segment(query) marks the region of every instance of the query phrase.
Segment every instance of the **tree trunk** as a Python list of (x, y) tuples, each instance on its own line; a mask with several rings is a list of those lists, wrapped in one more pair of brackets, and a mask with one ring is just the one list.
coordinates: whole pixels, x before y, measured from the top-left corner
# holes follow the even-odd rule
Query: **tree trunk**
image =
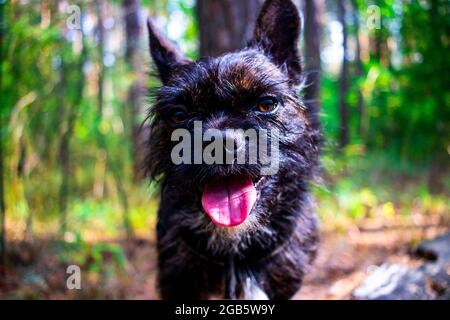
[(70, 189), (70, 173), (71, 169), (70, 158), (70, 145), (76, 120), (78, 115), (77, 109), (79, 110), (82, 101), (85, 82), (85, 77), (83, 69), (87, 56), (87, 47), (82, 29), (79, 31), (81, 34), (82, 49), (76, 68), (78, 75), (75, 92), (79, 93), (75, 96), (74, 100), (68, 108), (65, 121), (66, 125), (63, 128), (59, 151), (59, 158), (60, 162), (62, 179), (59, 194), (59, 208), (61, 216), (60, 231), (61, 235), (64, 236), (67, 224), (67, 211)]
[(346, 16), (345, 0), (338, 0), (338, 19), (342, 26), (343, 34), (343, 57), (342, 64), (341, 73), (339, 81), (339, 100), (340, 122), (339, 147), (342, 148), (346, 146), (349, 142), (349, 112), (347, 103), (348, 83), (349, 79), (348, 48), (348, 33), (345, 16)]
[[(98, 120), (101, 120), (103, 116), (103, 109), (104, 93), (103, 89), (104, 79), (104, 46), (105, 38), (104, 34), (105, 32), (103, 20), (102, 7), (102, 3), (100, 3), (100, 0), (94, 0), (95, 7), (97, 19), (97, 30), (96, 30), (98, 38), (98, 45), (99, 65), (98, 78), (97, 85), (98, 83), (97, 102), (97, 114), (99, 118)], [(96, 124), (100, 126), (100, 122)]]
[(200, 56), (216, 56), (231, 51), (243, 48), (251, 37), (256, 19), (263, 2), (262, 0), (197, 0), (197, 15), (199, 28), (200, 50)]
[(321, 18), (323, 10), (323, 0), (304, 0), (304, 9), (305, 19), (304, 23), (305, 47), (305, 72), (307, 79), (307, 86), (304, 91), (304, 97), (307, 108), (308, 106), (311, 121), (315, 127), (319, 127), (320, 100), (321, 70), (320, 47), (322, 32)]
[[(61, 170), (61, 182), (60, 186), (58, 204), (59, 204), (60, 224), (60, 235), (62, 239), (66, 231), (66, 227), (67, 223), (66, 219), (67, 213), (67, 200), (68, 186), (69, 156), (67, 140), (66, 135), (67, 137), (67, 122), (65, 123), (65, 119), (61, 119), (63, 123), (62, 128), (62, 137), (60, 143), (58, 156)], [(66, 68), (64, 60), (62, 60), (61, 67), (61, 83), (59, 92), (62, 97), (61, 104), (61, 116), (65, 116), (67, 112), (67, 108), (66, 103), (64, 96), (65, 76)]]
[(138, 47), (141, 34), (141, 22), (139, 16), (140, 4), (140, 0), (123, 0), (124, 15), (126, 35), (126, 54), (125, 58), (132, 74), (136, 76), (128, 91), (127, 105), (128, 111), (131, 130), (130, 134), (132, 143), (133, 171), (133, 176), (135, 183), (144, 177), (142, 170), (142, 164), (144, 156), (142, 150), (142, 135), (139, 116), (141, 113), (141, 97), (142, 89), (139, 78), (143, 78), (142, 70), (138, 55)]
[[(5, 111), (0, 110), (0, 276), (5, 276), (6, 260), (6, 213), (4, 197), (4, 189), (3, 152), (3, 112)], [(2, 70), (3, 58), (3, 48), (4, 34), (5, 18), (4, 13), (6, 2), (2, 2), (0, 5), (0, 71)], [(2, 72), (0, 72), (0, 93), (2, 92), (3, 78)]]
[(106, 157), (106, 163), (110, 166), (114, 181), (117, 189), (119, 201), (122, 207), (123, 226), (125, 231), (127, 240), (131, 239), (133, 236), (133, 230), (129, 218), (129, 208), (128, 201), (125, 189), (123, 185), (122, 174), (120, 169), (114, 161), (109, 152), (108, 149), (106, 138), (99, 128), (103, 117), (103, 111), (104, 97), (103, 92), (104, 78), (104, 66), (103, 62), (104, 52), (104, 33), (102, 7), (107, 2), (100, 2), (100, 0), (95, 0), (94, 3), (96, 9), (97, 21), (98, 21), (97, 28), (99, 43), (98, 41), (99, 59), (99, 64), (98, 87), (97, 100), (98, 104), (96, 136), (100, 149), (104, 150)]
[(358, 80), (357, 99), (357, 109), (359, 120), (358, 126), (359, 134), (362, 139), (365, 133), (363, 122), (365, 109), (364, 111), (364, 102), (360, 84), (359, 82), (364, 74), (363, 63), (361, 59), (361, 45), (359, 36), (360, 30), (360, 25), (359, 10), (357, 0), (351, 0), (352, 7), (353, 13), (353, 22), (355, 29), (355, 41), (356, 43), (355, 54), (356, 76)]

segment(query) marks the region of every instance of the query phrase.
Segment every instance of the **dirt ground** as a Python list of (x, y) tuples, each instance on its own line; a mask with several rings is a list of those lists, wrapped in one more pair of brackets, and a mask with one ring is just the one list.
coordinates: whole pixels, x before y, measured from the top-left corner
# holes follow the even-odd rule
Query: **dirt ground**
[(320, 251), (311, 272), (306, 276), (304, 285), (293, 299), (349, 299), (353, 290), (360, 285), (365, 278), (378, 267), (385, 263), (397, 263), (410, 266), (415, 266), (424, 262), (413, 257), (411, 252), (415, 245), (426, 239), (430, 239), (444, 232), (444, 228), (429, 227), (421, 228), (393, 228), (363, 231), (357, 230), (352, 231), (347, 234), (338, 235), (334, 234), (324, 234)]
[[(54, 250), (49, 250), (49, 244), (42, 241), (40, 246), (31, 247), (23, 243), (12, 244), (7, 275), (0, 283), (0, 298), (13, 299), (71, 299), (75, 298), (88, 299), (159, 299), (155, 287), (156, 265), (155, 241), (150, 239), (132, 241), (125, 249), (125, 266), (120, 268), (106, 267), (114, 264), (113, 259), (107, 254), (103, 254), (99, 270), (86, 267), (81, 270), (89, 269), (87, 276), (83, 276), (81, 290), (68, 290), (65, 285), (67, 277), (66, 270), (67, 261), (63, 263)], [(351, 293), (368, 274), (383, 263), (397, 263), (409, 265), (416, 265), (422, 262), (410, 256), (411, 248), (422, 240), (429, 239), (446, 231), (446, 227), (429, 225), (431, 226), (406, 226), (368, 229), (356, 228), (345, 233), (323, 232), (320, 251), (312, 269), (307, 275), (302, 288), (293, 299), (347, 299), (351, 297)], [(89, 266), (89, 260), (89, 256), (84, 265)]]

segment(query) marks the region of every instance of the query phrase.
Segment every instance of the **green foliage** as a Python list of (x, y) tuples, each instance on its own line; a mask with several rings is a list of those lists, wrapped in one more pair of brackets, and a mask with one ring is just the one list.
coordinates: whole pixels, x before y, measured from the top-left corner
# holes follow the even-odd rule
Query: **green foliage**
[[(326, 153), (323, 157), (324, 170), (327, 181), (319, 183), (313, 187), (313, 192), (318, 202), (317, 210), (321, 218), (324, 229), (345, 229), (354, 224), (359, 225), (365, 221), (383, 221), (388, 224), (399, 219), (404, 222), (416, 215), (424, 217), (437, 217), (450, 218), (448, 209), (450, 205), (448, 194), (432, 192), (430, 188), (429, 173), (428, 169), (416, 164), (398, 162), (395, 155), (391, 156), (384, 152), (367, 154), (363, 148), (354, 146), (346, 148), (342, 155), (338, 156)], [(448, 184), (443, 176), (441, 181), (433, 181), (433, 185), (442, 182)]]
[(106, 264), (111, 266), (111, 264), (119, 270), (123, 270), (125, 268), (126, 258), (122, 247), (117, 244), (102, 242), (91, 244), (83, 240), (80, 233), (76, 233), (71, 239), (66, 239), (67, 241), (63, 243), (56, 243), (58, 253), (60, 261), (67, 263), (76, 264), (91, 272), (98, 273), (104, 264), (105, 260), (110, 260), (111, 263)]
[[(448, 1), (415, 1), (405, 4), (395, 1), (379, 1), (373, 2), (381, 8), (382, 22), (380, 30), (366, 30), (363, 19), (361, 24), (363, 36), (368, 40), (371, 47), (376, 46), (376, 41), (380, 41), (381, 52), (377, 54), (371, 48), (370, 59), (363, 60), (365, 73), (362, 77), (353, 77), (352, 86), (347, 98), (351, 111), (351, 129), (352, 143), (362, 143), (371, 151), (383, 150), (401, 162), (427, 163), (448, 161), (448, 151), (450, 132), (450, 83), (447, 78), (450, 69), (449, 50), (450, 40), (448, 34), (450, 27), (449, 8)], [(338, 134), (339, 122), (337, 106), (337, 80), (332, 75), (324, 74), (322, 100), (324, 107), (324, 124), (327, 135), (335, 140)], [(359, 87), (362, 92), (366, 111), (361, 116), (356, 108), (356, 91)], [(367, 5), (365, 1), (359, 1), (359, 17), (366, 18)], [(362, 122), (363, 130), (361, 134), (358, 129), (359, 117)]]

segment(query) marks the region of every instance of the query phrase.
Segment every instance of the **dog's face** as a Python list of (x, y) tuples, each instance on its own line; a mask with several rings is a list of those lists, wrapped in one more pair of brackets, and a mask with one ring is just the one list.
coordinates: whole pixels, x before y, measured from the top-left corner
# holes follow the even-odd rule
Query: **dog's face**
[[(301, 80), (301, 66), (297, 48), (300, 29), (300, 22), (297, 8), (290, 1), (268, 0), (264, 5), (258, 19), (253, 38), (246, 49), (214, 58), (208, 57), (194, 62), (184, 57), (149, 23), (151, 53), (163, 85), (155, 92), (156, 103), (151, 110), (151, 135), (148, 165), (153, 178), (161, 175), (173, 194), (172, 202), (178, 202), (181, 208), (202, 225), (231, 227), (235, 230), (253, 228), (269, 218), (268, 213), (277, 200), (277, 183), (291, 170), (297, 171), (300, 179), (306, 179), (318, 150), (308, 122), (308, 116), (297, 94)], [(225, 141), (231, 141), (232, 162), (216, 163), (188, 163), (174, 164), (172, 151), (178, 142), (171, 139), (172, 133), (178, 129), (184, 129), (195, 137), (195, 122), (201, 123), (201, 130), (215, 129), (222, 133)], [(236, 150), (244, 150), (249, 154), (252, 142), (239, 132), (230, 132), (229, 129), (254, 130), (259, 133), (263, 130), (271, 134), (268, 138), (269, 148), (274, 139), (278, 139), (278, 149), (253, 163), (247, 157), (244, 163), (236, 161)], [(277, 163), (276, 171), (266, 176), (261, 170), (269, 158)], [(229, 151), (225, 146), (223, 158), (229, 156)]]

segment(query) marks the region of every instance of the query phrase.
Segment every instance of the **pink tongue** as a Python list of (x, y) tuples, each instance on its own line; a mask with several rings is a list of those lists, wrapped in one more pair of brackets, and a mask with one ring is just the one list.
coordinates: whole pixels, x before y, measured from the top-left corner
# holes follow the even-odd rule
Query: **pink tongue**
[(203, 208), (216, 225), (228, 227), (239, 225), (244, 222), (251, 210), (256, 200), (256, 190), (251, 179), (244, 177), (236, 177), (232, 178), (224, 178), (207, 184), (203, 192), (202, 199)]

